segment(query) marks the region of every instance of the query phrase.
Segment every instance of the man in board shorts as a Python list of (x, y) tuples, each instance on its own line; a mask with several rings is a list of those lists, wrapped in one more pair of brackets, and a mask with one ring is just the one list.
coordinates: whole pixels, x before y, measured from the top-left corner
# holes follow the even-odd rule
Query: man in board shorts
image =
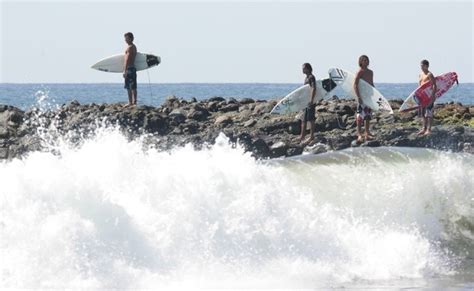
[(305, 142), (309, 143), (314, 139), (315, 123), (315, 109), (316, 105), (314, 101), (316, 94), (316, 81), (315, 77), (312, 73), (313, 70), (311, 65), (308, 63), (303, 63), (302, 70), (306, 77), (304, 82), (305, 86), (308, 83), (311, 88), (310, 93), (308, 97), (308, 101), (309, 101), (307, 106), (304, 110), (301, 122), (301, 135), (300, 140), (302, 143), (306, 134), (306, 128), (307, 122), (310, 122), (310, 138)]
[(137, 77), (135, 64), (135, 60), (137, 52), (137, 48), (133, 43), (134, 37), (131, 32), (124, 33), (125, 41), (128, 45), (125, 52), (125, 57), (123, 73), (124, 81), (124, 88), (127, 89), (128, 94), (129, 102), (126, 106), (136, 106), (137, 102)]
[(426, 83), (431, 82), (432, 86), (432, 94), (431, 98), (432, 102), (427, 106), (419, 109), (419, 115), (423, 120), (423, 128), (417, 133), (420, 135), (428, 135), (431, 133), (431, 129), (433, 118), (433, 111), (435, 98), (435, 94), (437, 90), (436, 80), (433, 75), (429, 70), (429, 60), (422, 60), (420, 64), (421, 68), (421, 72), (419, 76), (419, 87)]
[[(373, 83), (373, 71), (368, 68), (370, 62), (368, 56), (364, 55), (359, 57), (359, 66), (360, 68), (356, 75), (354, 83), (354, 90), (357, 97), (358, 103), (356, 118), (357, 130), (357, 142), (360, 143), (366, 140), (366, 141), (375, 138), (370, 133), (370, 121), (372, 117), (372, 109), (364, 104), (361, 96), (359, 90), (359, 82), (361, 79), (366, 81), (370, 85), (375, 87)], [(361, 129), (363, 123), (365, 126), (365, 131), (364, 136), (362, 136)]]

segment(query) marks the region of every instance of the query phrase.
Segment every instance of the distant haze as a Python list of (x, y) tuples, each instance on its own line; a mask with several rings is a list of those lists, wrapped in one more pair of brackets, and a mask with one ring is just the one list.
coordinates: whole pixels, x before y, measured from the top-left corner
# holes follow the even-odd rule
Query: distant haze
[[(370, 58), (376, 82), (417, 82), (420, 60), (428, 59), (435, 74), (456, 70), (461, 82), (473, 82), (473, 1), (420, 2), (394, 1), (281, 2), (264, 1), (254, 2), (111, 2), (24, 2), (2, 1), (1, 6), (1, 59), (0, 82), (25, 83), (73, 83), (122, 82), (121, 75), (100, 72), (90, 69), (90, 65), (107, 56), (124, 51), (123, 33), (133, 31), (138, 51), (154, 53), (162, 57), (162, 64), (148, 71), (151, 82), (157, 83), (168, 82), (247, 82), (290, 83), (302, 81), (301, 64), (308, 61), (314, 66), (316, 78), (325, 77), (330, 67), (340, 67), (355, 72), (359, 55), (367, 54)], [(148, 82), (147, 72), (139, 72), (139, 82)]]

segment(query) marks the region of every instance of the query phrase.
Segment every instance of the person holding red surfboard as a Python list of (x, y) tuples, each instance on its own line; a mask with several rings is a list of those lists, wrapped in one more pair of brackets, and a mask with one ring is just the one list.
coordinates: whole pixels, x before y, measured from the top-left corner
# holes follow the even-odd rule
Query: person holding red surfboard
[[(371, 116), (372, 118), (372, 109), (364, 104), (361, 96), (359, 90), (359, 80), (362, 79), (372, 86), (374, 86), (373, 81), (373, 71), (368, 68), (370, 62), (368, 56), (364, 55), (359, 57), (359, 66), (360, 68), (356, 75), (354, 82), (354, 90), (358, 100), (358, 104), (356, 117), (357, 131), (358, 136), (357, 141), (359, 143), (363, 142), (364, 138), (366, 140), (372, 139), (375, 137), (370, 134), (370, 129), (369, 131)], [(365, 125), (365, 133), (363, 138), (361, 131), (362, 123), (366, 124)]]
[(419, 87), (426, 83), (431, 82), (432, 91), (431, 96), (431, 102), (425, 107), (419, 107), (419, 114), (423, 119), (423, 128), (419, 131), (418, 135), (428, 135), (431, 133), (431, 129), (433, 118), (433, 114), (434, 102), (436, 98), (435, 93), (436, 95), (437, 87), (435, 78), (429, 70), (429, 61), (425, 59), (421, 61), (421, 72), (419, 76)]

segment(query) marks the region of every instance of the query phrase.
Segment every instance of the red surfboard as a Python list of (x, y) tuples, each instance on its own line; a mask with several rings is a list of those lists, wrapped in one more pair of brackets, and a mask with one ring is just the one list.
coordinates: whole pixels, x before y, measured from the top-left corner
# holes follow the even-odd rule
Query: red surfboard
[[(398, 111), (404, 112), (421, 108), (428, 106), (432, 101), (432, 82), (428, 82), (420, 86), (408, 96)], [(435, 78), (437, 87), (437, 90), (435, 94), (435, 99), (439, 98), (451, 88), (455, 84), (453, 83), (458, 83), (458, 75), (454, 72), (450, 72), (439, 76)]]

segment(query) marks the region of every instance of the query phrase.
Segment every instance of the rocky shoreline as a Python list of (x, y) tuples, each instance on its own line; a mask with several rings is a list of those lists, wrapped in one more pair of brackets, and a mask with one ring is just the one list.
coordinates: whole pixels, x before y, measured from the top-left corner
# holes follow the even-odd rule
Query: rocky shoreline
[(35, 109), (24, 111), (9, 105), (0, 105), (0, 159), (9, 159), (21, 157), (30, 151), (52, 150), (44, 145), (59, 137), (67, 137), (68, 142), (79, 145), (84, 139), (94, 135), (98, 127), (117, 126), (130, 139), (142, 138), (145, 145), (153, 146), (160, 150), (167, 150), (190, 143), (199, 148), (205, 145), (212, 145), (221, 131), (227, 136), (231, 142), (240, 144), (257, 158), (273, 158), (298, 155), (304, 152), (318, 153), (358, 146), (376, 147), (381, 146), (419, 147), (474, 154), (474, 105), (466, 106), (459, 103), (435, 104), (435, 117), (432, 135), (426, 136), (417, 136), (421, 123), (415, 112), (401, 113), (397, 112), (403, 100), (390, 100), (391, 105), (395, 112), (392, 116), (387, 113), (376, 113), (371, 123), (371, 130), (376, 138), (360, 145), (355, 144), (356, 133), (355, 116), (356, 104), (354, 100), (340, 99), (336, 97), (321, 102), (316, 108), (316, 130), (315, 141), (307, 146), (299, 143), (300, 123), (297, 113), (285, 115), (271, 115), (270, 112), (277, 100), (264, 101), (247, 98), (241, 99), (215, 97), (200, 101), (195, 99), (185, 100), (170, 95), (160, 107), (142, 106), (124, 108), (122, 104), (80, 104), (75, 100), (54, 110), (42, 111)]

